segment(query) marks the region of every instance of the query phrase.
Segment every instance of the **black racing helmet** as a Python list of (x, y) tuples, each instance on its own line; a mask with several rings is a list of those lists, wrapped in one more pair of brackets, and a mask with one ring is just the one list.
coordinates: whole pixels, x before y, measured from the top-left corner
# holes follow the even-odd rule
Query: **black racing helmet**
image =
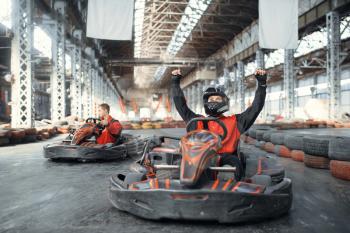
[[(215, 117), (219, 116), (225, 112), (229, 110), (229, 99), (225, 93), (224, 91), (224, 87), (222, 86), (209, 86), (204, 92), (203, 96), (203, 100), (205, 112), (207, 115)], [(208, 102), (208, 100), (210, 96), (220, 96), (224, 99), (223, 100), (222, 102)]]

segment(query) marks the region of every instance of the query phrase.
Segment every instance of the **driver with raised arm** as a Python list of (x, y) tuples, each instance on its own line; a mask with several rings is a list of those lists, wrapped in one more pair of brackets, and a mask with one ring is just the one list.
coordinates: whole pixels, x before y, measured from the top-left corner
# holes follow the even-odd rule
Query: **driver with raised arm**
[[(227, 165), (236, 166), (237, 170), (236, 178), (240, 179), (243, 172), (242, 164), (237, 156), (237, 148), (241, 134), (248, 130), (255, 121), (262, 109), (264, 105), (266, 94), (266, 71), (262, 69), (256, 69), (255, 76), (258, 82), (258, 85), (252, 105), (243, 112), (239, 114), (235, 114), (227, 116), (223, 115), (229, 108), (229, 99), (222, 88), (214, 86), (207, 87), (203, 94), (203, 100), (205, 112), (209, 117), (215, 117), (223, 122), (227, 129), (227, 138), (223, 143), (222, 147), (218, 152), (220, 160), (220, 166)], [(172, 81), (171, 90), (173, 98), (177, 111), (185, 122), (188, 123), (191, 119), (204, 116), (194, 113), (187, 105), (183, 92), (180, 87), (181, 72), (178, 68), (177, 70), (172, 71)], [(198, 122), (197, 125), (191, 125), (191, 130), (198, 129), (205, 129), (222, 136), (223, 130), (217, 122), (211, 121), (213, 122)]]

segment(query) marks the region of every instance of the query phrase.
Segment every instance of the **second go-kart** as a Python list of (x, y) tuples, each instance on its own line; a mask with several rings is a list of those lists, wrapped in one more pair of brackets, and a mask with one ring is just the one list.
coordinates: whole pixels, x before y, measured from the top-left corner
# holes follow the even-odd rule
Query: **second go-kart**
[[(93, 118), (88, 118), (83, 126), (79, 129), (71, 134), (65, 139), (62, 142), (50, 144), (44, 146), (44, 157), (55, 161), (68, 160), (73, 160), (82, 162), (95, 161), (110, 161), (118, 159), (122, 159), (130, 156), (134, 158), (142, 155), (145, 140), (128, 134), (123, 134), (117, 139), (116, 143), (111, 143), (100, 145), (96, 143), (96, 136), (95, 132), (103, 130), (104, 127), (99, 123), (99, 119)], [(90, 133), (86, 135), (80, 144), (75, 144), (75, 139), (76, 133), (80, 130), (85, 130), (88, 128), (93, 128)]]
[[(157, 140), (151, 140), (147, 142), (141, 160), (134, 164), (129, 173), (119, 173), (112, 176), (110, 180), (109, 199), (116, 208), (146, 219), (175, 219), (198, 220), (210, 220), (225, 223), (230, 223), (274, 217), (288, 212), (292, 203), (292, 187), (291, 180), (284, 177), (284, 169), (271, 158), (264, 156), (257, 157), (253, 159), (247, 158), (238, 150), (235, 155), (239, 160), (236, 166), (228, 166), (218, 163), (221, 157), (217, 153), (227, 136), (227, 130), (225, 126), (218, 118), (195, 118), (188, 123), (187, 130), (192, 123), (197, 123), (201, 121), (214, 121), (222, 128), (223, 134), (217, 135), (207, 130), (196, 130), (189, 132), (180, 139), (180, 148), (165, 142), (170, 137), (161, 137)], [(243, 171), (242, 177), (236, 175), (238, 170)]]

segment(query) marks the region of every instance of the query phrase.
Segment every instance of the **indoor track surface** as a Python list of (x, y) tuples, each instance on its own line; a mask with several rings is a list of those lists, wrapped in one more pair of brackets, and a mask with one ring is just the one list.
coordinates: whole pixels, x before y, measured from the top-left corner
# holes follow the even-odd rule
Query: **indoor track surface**
[[(339, 233), (350, 232), (349, 218), (350, 214), (350, 182), (340, 180), (333, 178), (328, 170), (320, 170), (305, 167), (303, 163), (296, 162), (289, 159), (278, 158), (286, 168), (286, 176), (292, 179), (294, 198), (291, 211), (282, 217), (261, 222), (252, 222), (230, 225), (221, 225), (215, 222), (182, 222), (166, 220), (160, 222), (144, 220), (113, 208), (108, 199), (108, 191), (109, 177), (116, 172), (127, 169), (133, 161), (129, 159), (110, 163), (70, 163), (64, 162), (58, 163), (49, 161), (43, 158), (42, 145), (63, 139), (64, 134), (50, 140), (38, 143), (25, 144), (0, 148), (0, 232), (30, 232), (37, 233), (80, 232), (85, 233), (112, 232), (116, 233), (127, 232), (143, 233), (150, 232), (154, 233), (183, 232), (200, 233), (211, 232), (253, 232), (257, 233), (268, 232), (296, 232)], [(178, 136), (184, 133), (184, 129), (163, 129), (161, 130), (150, 130), (128, 131), (133, 134), (152, 135), (152, 134)], [(249, 145), (243, 145), (243, 150), (248, 154), (267, 153)]]

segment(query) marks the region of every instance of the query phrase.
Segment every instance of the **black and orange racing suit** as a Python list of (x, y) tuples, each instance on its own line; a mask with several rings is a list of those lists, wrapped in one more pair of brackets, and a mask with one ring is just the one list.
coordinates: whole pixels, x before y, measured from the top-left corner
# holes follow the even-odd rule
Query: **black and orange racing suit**
[[(255, 121), (262, 109), (264, 105), (266, 94), (266, 85), (257, 84), (258, 85), (252, 105), (248, 107), (245, 111), (239, 114), (235, 114), (228, 116), (221, 115), (223, 116), (218, 117), (225, 125), (227, 129), (227, 135), (228, 139), (224, 143), (221, 148), (218, 152), (221, 158), (221, 165), (228, 163), (230, 159), (237, 160), (237, 156), (229, 156), (231, 155), (235, 155), (240, 137), (241, 134), (248, 130)], [(180, 82), (181, 76), (172, 76), (171, 92), (177, 111), (186, 123), (192, 119), (198, 117), (202, 117), (204, 116), (195, 113), (187, 106), (185, 98), (183, 92), (180, 87)], [(223, 134), (223, 129), (215, 122), (208, 122), (205, 127), (206, 129), (219, 135)], [(204, 127), (202, 123), (198, 121), (197, 129), (203, 129)], [(195, 128), (191, 127), (192, 131)]]

